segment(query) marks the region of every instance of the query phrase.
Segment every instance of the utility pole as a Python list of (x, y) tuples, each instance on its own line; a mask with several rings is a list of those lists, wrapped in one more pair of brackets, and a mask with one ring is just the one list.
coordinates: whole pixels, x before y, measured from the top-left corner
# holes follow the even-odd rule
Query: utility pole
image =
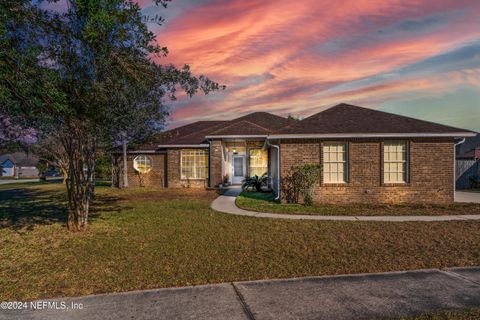
[(128, 171), (127, 156), (127, 142), (125, 138), (123, 141), (123, 186), (124, 188), (128, 188), (129, 187), (128, 182), (128, 174), (127, 169)]

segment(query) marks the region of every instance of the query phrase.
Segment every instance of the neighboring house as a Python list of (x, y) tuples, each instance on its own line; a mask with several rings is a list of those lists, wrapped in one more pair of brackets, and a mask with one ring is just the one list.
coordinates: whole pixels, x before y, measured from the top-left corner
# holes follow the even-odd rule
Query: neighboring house
[(38, 160), (36, 156), (22, 152), (15, 152), (15, 153), (0, 155), (0, 176), (5, 177), (13, 177), (17, 178), (28, 177), (38, 177), (39, 173), (38, 169), (36, 167)]
[(476, 179), (474, 180), (480, 181), (480, 134), (475, 135), (477, 136), (466, 138), (464, 142), (457, 145), (456, 150), (456, 187), (459, 189), (466, 189), (472, 187), (471, 179)]
[[(128, 155), (128, 166), (129, 185), (136, 186), (142, 181), (143, 185), (174, 188), (183, 187), (217, 187), (223, 184), (240, 184), (245, 177), (267, 173), (272, 179), (271, 187), (281, 200), (281, 178), (288, 175), (291, 167), (304, 164), (321, 164), (323, 168), (322, 178), (315, 190), (314, 201), (325, 203), (451, 203), (454, 198), (454, 138), (474, 136), (470, 131), (346, 104), (341, 104), (299, 121), (288, 119), (264, 112), (257, 112), (229, 121), (200, 121), (174, 129), (157, 136), (149, 143), (130, 151)], [(142, 172), (140, 180), (137, 169)]]

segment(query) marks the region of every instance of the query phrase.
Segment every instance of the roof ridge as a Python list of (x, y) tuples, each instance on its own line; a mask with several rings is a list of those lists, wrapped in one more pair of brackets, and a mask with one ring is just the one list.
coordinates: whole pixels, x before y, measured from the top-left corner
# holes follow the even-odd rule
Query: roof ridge
[(265, 130), (266, 131), (270, 131), (269, 129), (245, 119), (239, 121), (235, 121), (238, 119), (232, 119), (234, 120), (230, 120), (231, 124), (228, 125), (213, 131), (212, 134), (217, 132), (231, 127), (235, 125), (238, 125), (239, 123), (246, 122), (250, 124), (258, 127)]

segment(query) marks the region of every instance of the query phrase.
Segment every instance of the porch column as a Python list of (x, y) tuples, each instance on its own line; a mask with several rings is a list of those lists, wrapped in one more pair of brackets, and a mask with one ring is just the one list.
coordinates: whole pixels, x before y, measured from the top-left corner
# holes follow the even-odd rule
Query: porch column
[(221, 184), (223, 179), (222, 174), (222, 141), (218, 139), (210, 141), (210, 174), (209, 172), (210, 181), (209, 185), (212, 187), (216, 187)]

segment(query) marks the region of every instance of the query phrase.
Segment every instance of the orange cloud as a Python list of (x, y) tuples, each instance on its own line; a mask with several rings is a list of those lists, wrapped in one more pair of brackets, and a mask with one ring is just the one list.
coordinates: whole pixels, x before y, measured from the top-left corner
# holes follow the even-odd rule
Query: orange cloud
[[(173, 121), (183, 121), (232, 115), (260, 109), (285, 113), (305, 111), (315, 107), (349, 99), (379, 100), (379, 96), (397, 96), (404, 92), (411, 92), (411, 86), (415, 84), (417, 95), (435, 89), (447, 90), (449, 86), (444, 76), (442, 84), (435, 75), (420, 75), (414, 79), (403, 79), (401, 75), (389, 82), (338, 92), (334, 94), (329, 93), (337, 86), (397, 70), (479, 39), (478, 16), (480, 2), (463, 0), (439, 0), (432, 3), (421, 0), (356, 0), (348, 1), (306, 0), (295, 2), (289, 1), (219, 0), (193, 6), (176, 16), (157, 32), (159, 41), (170, 48), (170, 56), (160, 60), (161, 63), (190, 64), (194, 72), (207, 75), (213, 79), (227, 85), (227, 90), (222, 93), (179, 102), (173, 111)], [(448, 83), (472, 85), (478, 81), (478, 71), (459, 71), (462, 76), (455, 81), (449, 72)]]

